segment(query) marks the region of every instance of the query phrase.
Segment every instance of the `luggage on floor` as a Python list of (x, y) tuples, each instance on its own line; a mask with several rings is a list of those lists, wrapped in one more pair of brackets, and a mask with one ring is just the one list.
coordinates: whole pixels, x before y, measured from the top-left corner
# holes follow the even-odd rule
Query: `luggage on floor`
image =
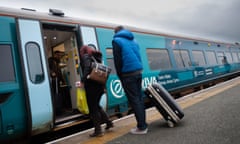
[(184, 116), (184, 114), (182, 110), (179, 106), (175, 101), (172, 96), (168, 93), (166, 89), (159, 84), (155, 83), (148, 86), (144, 92), (150, 99), (154, 104), (158, 110), (167, 122), (169, 127), (174, 127), (174, 125), (178, 123)]

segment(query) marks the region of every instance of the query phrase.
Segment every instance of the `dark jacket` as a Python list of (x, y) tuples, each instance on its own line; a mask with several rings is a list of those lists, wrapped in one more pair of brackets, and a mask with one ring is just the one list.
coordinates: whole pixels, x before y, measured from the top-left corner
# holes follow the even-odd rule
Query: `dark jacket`
[(139, 48), (138, 44), (134, 41), (134, 37), (132, 33), (129, 31), (124, 29), (122, 30), (121, 30), (115, 34), (112, 42), (113, 48), (114, 61), (116, 70), (119, 77), (121, 77), (123, 73), (124, 74), (133, 72), (138, 71), (143, 69), (140, 55)]
[(51, 78), (54, 78), (55, 79), (56, 77), (59, 83), (61, 80), (62, 84), (64, 81), (63, 74), (62, 76), (61, 70), (59, 66), (60, 61), (56, 58), (52, 57), (51, 56), (48, 60), (50, 70), (50, 74)]
[(93, 55), (86, 54), (85, 53), (83, 57), (81, 57), (81, 61), (82, 75), (81, 80), (84, 84), (86, 82), (87, 78), (87, 76), (91, 73), (92, 67), (92, 62), (94, 62), (92, 58), (92, 55), (96, 60), (96, 61), (101, 63), (102, 59), (102, 57), (101, 53), (93, 53)]

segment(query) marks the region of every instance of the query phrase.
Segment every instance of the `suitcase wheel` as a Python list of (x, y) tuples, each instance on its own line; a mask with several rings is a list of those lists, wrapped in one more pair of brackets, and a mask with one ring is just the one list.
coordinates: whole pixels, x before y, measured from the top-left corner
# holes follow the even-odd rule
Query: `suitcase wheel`
[(173, 128), (174, 127), (174, 123), (172, 121), (168, 120), (167, 123), (170, 128)]

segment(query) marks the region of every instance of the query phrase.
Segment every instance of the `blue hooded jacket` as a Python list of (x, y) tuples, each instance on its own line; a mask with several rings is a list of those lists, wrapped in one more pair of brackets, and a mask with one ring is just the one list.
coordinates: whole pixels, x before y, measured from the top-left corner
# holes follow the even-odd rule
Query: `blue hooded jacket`
[(129, 31), (124, 29), (122, 30), (121, 30), (114, 35), (112, 45), (113, 43), (113, 47), (114, 61), (117, 72), (118, 75), (121, 76), (121, 74), (125, 73), (129, 73), (143, 69), (142, 64), (141, 57), (139, 51), (139, 45), (134, 41), (134, 37), (132, 33)]

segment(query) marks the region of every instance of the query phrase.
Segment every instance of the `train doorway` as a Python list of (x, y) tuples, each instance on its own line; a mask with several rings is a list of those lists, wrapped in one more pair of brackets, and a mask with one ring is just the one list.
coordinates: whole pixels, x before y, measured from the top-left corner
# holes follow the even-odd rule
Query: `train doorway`
[(78, 47), (77, 40), (77, 29), (76, 25), (64, 25), (48, 23), (43, 23), (42, 25), (43, 31), (43, 35), (44, 43), (47, 55), (49, 67), (50, 82), (52, 93), (53, 105), (55, 113), (55, 123), (62, 123), (76, 118), (82, 115), (77, 111), (76, 99), (76, 93), (75, 82), (80, 80), (79, 65)]

